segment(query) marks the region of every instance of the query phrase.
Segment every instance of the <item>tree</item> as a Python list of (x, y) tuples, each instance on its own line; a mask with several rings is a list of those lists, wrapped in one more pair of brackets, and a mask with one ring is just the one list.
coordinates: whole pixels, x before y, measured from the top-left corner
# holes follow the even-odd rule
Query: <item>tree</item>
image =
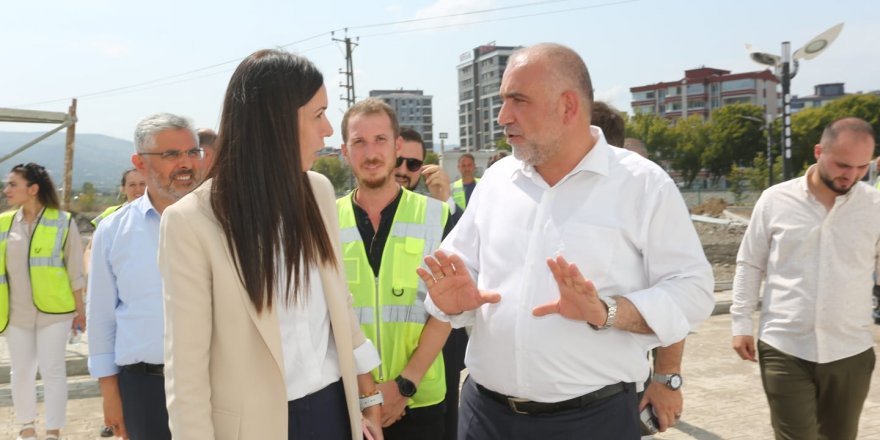
[(678, 119), (671, 132), (674, 142), (674, 151), (672, 161), (672, 167), (680, 172), (685, 181), (689, 187), (699, 173), (702, 167), (701, 157), (708, 143), (709, 135), (708, 126), (699, 115), (692, 115), (685, 119)]
[(79, 211), (88, 212), (94, 211), (96, 207), (96, 187), (90, 182), (85, 182), (82, 187), (80, 193), (75, 197)]
[(507, 142), (506, 137), (501, 137), (496, 140), (495, 143), (496, 150), (503, 151), (512, 152), (512, 146)]
[(792, 116), (792, 158), (791, 162), (793, 170), (802, 169), (805, 165), (815, 162), (813, 154), (813, 146), (819, 143), (824, 128), (833, 121), (845, 117), (857, 117), (869, 122), (876, 132), (880, 131), (880, 96), (859, 94), (843, 97), (835, 100), (822, 107), (805, 109)]
[(424, 163), (425, 164), (439, 164), (439, 156), (435, 153), (432, 151), (428, 151), (425, 158)]
[(766, 139), (763, 129), (764, 114), (761, 107), (749, 104), (736, 104), (722, 107), (714, 111), (708, 127), (708, 144), (701, 157), (702, 166), (707, 169), (717, 178), (730, 172), (732, 165), (746, 166), (751, 164), (756, 155), (766, 149)]
[(328, 178), (332, 183), (337, 194), (340, 194), (351, 190), (351, 173), (349, 168), (339, 157), (333, 156), (324, 156), (318, 158), (312, 166), (312, 170), (322, 174)]
[(654, 114), (641, 113), (635, 115), (625, 123), (625, 131), (626, 137), (638, 139), (643, 142), (651, 157), (656, 160), (672, 160), (674, 155), (674, 143), (672, 133), (672, 128), (667, 120)]

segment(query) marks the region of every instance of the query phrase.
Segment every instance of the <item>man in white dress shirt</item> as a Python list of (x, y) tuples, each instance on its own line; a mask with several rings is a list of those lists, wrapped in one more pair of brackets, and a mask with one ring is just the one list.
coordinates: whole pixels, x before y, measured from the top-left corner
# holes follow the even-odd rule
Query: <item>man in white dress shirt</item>
[[(733, 348), (742, 359), (756, 361), (757, 350), (764, 388), (769, 402), (772, 423), (777, 439), (854, 439), (875, 362), (872, 332), (872, 289), (880, 267), (880, 192), (860, 180), (868, 170), (875, 147), (874, 133), (870, 124), (858, 118), (845, 118), (832, 123), (824, 130), (820, 143), (813, 148), (817, 163), (809, 168), (804, 176), (775, 185), (764, 192), (756, 204), (737, 257), (732, 316)], [(754, 340), (752, 315), (756, 306), (762, 280), (764, 284), (757, 345)]]
[(681, 195), (668, 175), (653, 163), (632, 152), (609, 146), (598, 128), (589, 126), (593, 90), (585, 63), (573, 50), (556, 44), (543, 44), (516, 51), (506, 67), (500, 91), (503, 102), (498, 118), (515, 153), (487, 169), (456, 229), (446, 238), (434, 258), (426, 258), (429, 270), (418, 270), (429, 289), (426, 307), (432, 315), (457, 327), (474, 325), (465, 361), (470, 374), (462, 390), (458, 428), (460, 439), (594, 438), (639, 439), (635, 383), (644, 380), (648, 372), (646, 349), (678, 342), (710, 314), (713, 307), (713, 277)]

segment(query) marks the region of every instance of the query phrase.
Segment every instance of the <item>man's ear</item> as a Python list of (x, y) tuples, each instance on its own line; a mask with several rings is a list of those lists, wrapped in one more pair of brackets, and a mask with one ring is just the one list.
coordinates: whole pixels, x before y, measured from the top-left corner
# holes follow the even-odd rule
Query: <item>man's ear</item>
[(568, 123), (575, 119), (583, 109), (578, 95), (575, 91), (569, 90), (562, 93), (560, 100), (560, 104), (563, 120), (564, 123)]

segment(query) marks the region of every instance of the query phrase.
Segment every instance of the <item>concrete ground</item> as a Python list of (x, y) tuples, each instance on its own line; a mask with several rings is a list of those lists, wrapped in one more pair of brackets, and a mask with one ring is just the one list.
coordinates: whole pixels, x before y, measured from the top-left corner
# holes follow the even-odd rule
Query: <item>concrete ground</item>
[[(704, 440), (727, 439), (773, 439), (773, 434), (769, 422), (769, 412), (762, 388), (757, 364), (740, 360), (730, 347), (730, 318), (726, 311), (729, 305), (730, 291), (716, 294), (718, 305), (715, 314), (687, 338), (683, 367), (685, 408), (681, 421), (672, 429), (655, 437), (659, 440), (699, 439)], [(98, 439), (98, 431), (102, 423), (102, 405), (96, 381), (83, 375), (87, 350), (87, 340), (79, 344), (70, 346), (67, 354), (70, 391), (67, 426), (63, 433), (68, 440)], [(8, 376), (8, 357), (4, 338), (0, 338), (0, 439), (15, 439), (18, 429), (14, 419)], [(859, 439), (880, 439), (880, 369), (876, 369), (872, 386), (861, 417)], [(875, 326), (875, 341), (880, 341), (880, 326)], [(39, 427), (43, 419), (41, 402)], [(40, 428), (40, 440), (44, 436)], [(880, 349), (875, 342), (875, 350)]]

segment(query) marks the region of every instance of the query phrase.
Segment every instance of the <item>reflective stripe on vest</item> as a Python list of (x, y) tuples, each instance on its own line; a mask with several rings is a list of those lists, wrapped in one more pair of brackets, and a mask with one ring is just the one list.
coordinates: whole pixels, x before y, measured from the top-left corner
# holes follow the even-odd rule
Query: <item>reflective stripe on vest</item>
[[(338, 200), (337, 205), (340, 220), (342, 252), (348, 286), (354, 297), (354, 309), (365, 335), (373, 342), (380, 354), (382, 365), (372, 372), (374, 379), (381, 382), (394, 379), (404, 369), (417, 346), (428, 315), (423, 303), (428, 291), (414, 270), (422, 265), (423, 258), (438, 247), (448, 215), (448, 208), (446, 204), (409, 191), (403, 190), (382, 254), (379, 276), (375, 278), (355, 219), (351, 193)], [(445, 374), (441, 352), (432, 364), (421, 381), (416, 394), (409, 400), (408, 405), (413, 408), (437, 404), (445, 398)]]
[[(69, 213), (45, 207), (38, 221), (29, 244), (29, 268), (33, 303), (40, 312), (51, 314), (63, 314), (75, 311), (75, 303), (64, 260), (64, 253), (63, 249), (67, 239), (71, 217)], [(9, 233), (16, 211), (8, 211), (0, 215), (0, 331), (4, 331), (9, 321), (9, 287), (6, 275), (6, 252)]]

